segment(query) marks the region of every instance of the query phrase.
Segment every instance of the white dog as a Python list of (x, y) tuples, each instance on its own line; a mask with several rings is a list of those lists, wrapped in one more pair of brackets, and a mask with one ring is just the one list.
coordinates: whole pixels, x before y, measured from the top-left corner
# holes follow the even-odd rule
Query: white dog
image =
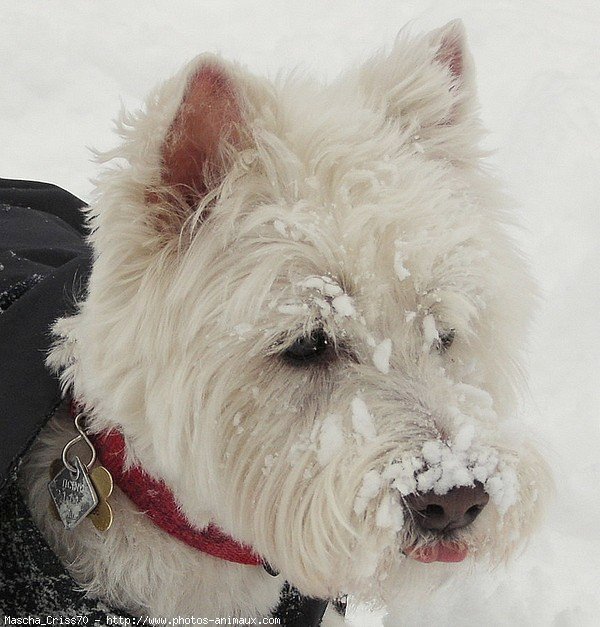
[[(298, 74), (272, 83), (211, 55), (200, 56), (151, 94), (143, 111), (120, 117), (121, 147), (103, 157), (119, 161), (99, 178), (97, 199), (89, 211), (94, 262), (87, 293), (76, 314), (55, 323), (56, 344), (47, 361), (82, 411), (100, 459), (114, 474), (113, 526), (102, 534), (86, 519), (71, 532), (48, 514), (48, 469), (75, 432), (66, 412), (56, 416), (31, 451), (21, 477), (35, 521), (58, 556), (89, 595), (126, 611), (152, 616), (267, 617), (277, 605), (284, 580), (307, 596), (328, 599), (349, 593), (362, 600), (384, 600), (401, 593), (403, 579), (426, 583), (439, 567), (450, 573), (461, 567), (428, 563), (505, 559), (533, 530), (551, 481), (545, 463), (520, 429), (517, 411), (519, 356), (530, 309), (531, 279), (510, 237), (497, 186), (482, 166), (473, 69), (460, 21), (420, 38), (401, 34), (389, 55), (381, 54), (327, 86)], [(328, 610), (324, 625), (344, 620)], [(218, 553), (219, 537), (230, 553)]]

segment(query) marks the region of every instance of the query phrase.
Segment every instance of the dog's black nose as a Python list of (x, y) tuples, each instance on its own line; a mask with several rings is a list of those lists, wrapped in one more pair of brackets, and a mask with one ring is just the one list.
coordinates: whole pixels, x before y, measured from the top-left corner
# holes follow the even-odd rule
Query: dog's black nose
[(437, 495), (432, 491), (424, 493), (418, 493), (410, 495), (405, 498), (405, 503), (413, 515), (414, 522), (424, 530), (437, 531), (448, 531), (462, 528), (472, 523), (489, 501), (489, 495), (485, 492), (482, 483), (476, 482), (474, 486), (460, 487), (454, 488), (442, 495)]

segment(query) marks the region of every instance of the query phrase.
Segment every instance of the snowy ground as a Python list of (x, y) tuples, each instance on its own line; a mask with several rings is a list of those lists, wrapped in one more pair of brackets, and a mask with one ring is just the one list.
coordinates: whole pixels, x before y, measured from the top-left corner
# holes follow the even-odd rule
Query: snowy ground
[[(600, 335), (596, 326), (600, 309), (600, 37), (600, 4), (592, 0), (500, 0), (374, 1), (178, 0), (143, 2), (137, 0), (71, 1), (0, 0), (0, 138), (0, 176), (52, 181), (88, 199), (95, 170), (85, 146), (108, 148), (114, 144), (110, 122), (121, 102), (134, 107), (156, 80), (166, 76), (199, 51), (211, 50), (242, 61), (255, 71), (271, 73), (300, 64), (327, 77), (391, 41), (399, 27), (413, 19), (415, 31), (436, 27), (457, 16), (465, 20), (478, 69), (483, 117), (492, 133), (488, 144), (497, 149), (493, 162), (505, 180), (528, 232), (523, 237), (545, 297), (534, 328), (531, 358), (531, 397), (528, 418), (541, 423), (558, 480), (558, 495), (546, 527), (521, 558), (505, 572), (476, 573), (454, 589), (433, 593), (426, 607), (413, 607), (409, 598), (397, 625), (496, 625), (577, 627), (600, 624), (600, 368)], [(362, 614), (353, 624), (375, 626), (380, 619)]]

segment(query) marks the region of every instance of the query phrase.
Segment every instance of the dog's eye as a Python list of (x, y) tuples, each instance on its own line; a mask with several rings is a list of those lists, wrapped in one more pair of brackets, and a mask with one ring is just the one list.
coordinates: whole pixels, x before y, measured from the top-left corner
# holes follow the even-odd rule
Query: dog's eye
[(439, 340), (438, 347), (441, 352), (448, 350), (451, 346), (455, 338), (456, 334), (455, 329), (451, 329), (439, 332)]
[(323, 329), (316, 329), (308, 335), (302, 336), (296, 339), (292, 345), (283, 353), (285, 359), (289, 362), (294, 364), (301, 365), (321, 360), (329, 353), (333, 343)]

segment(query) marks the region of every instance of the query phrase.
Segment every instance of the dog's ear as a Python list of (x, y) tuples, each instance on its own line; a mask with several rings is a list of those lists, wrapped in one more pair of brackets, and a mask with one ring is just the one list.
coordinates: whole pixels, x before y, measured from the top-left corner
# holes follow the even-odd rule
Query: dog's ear
[(239, 100), (233, 78), (223, 65), (212, 60), (200, 64), (189, 78), (182, 101), (165, 139), (162, 150), (162, 183), (168, 186), (178, 188), (183, 192), (199, 196), (204, 195), (213, 180), (225, 166), (223, 149), (226, 143), (235, 144), (238, 140), (238, 128), (241, 122), (241, 113)]
[(208, 193), (217, 188), (231, 166), (233, 155), (242, 148), (247, 136), (244, 130), (244, 85), (234, 69), (214, 56), (204, 56), (193, 62), (188, 72), (181, 100), (164, 138), (160, 151), (160, 181), (158, 186), (149, 188), (147, 201), (172, 205), (173, 212), (171, 216), (163, 214), (163, 221), (174, 221), (175, 217), (185, 218), (188, 211), (196, 209), (199, 203)]
[(447, 70), (452, 78), (451, 88), (465, 88), (467, 80), (470, 88), (472, 66), (470, 56), (467, 49), (465, 28), (463, 23), (459, 18), (448, 23), (441, 28), (431, 32), (428, 37), (435, 52), (434, 60)]
[(369, 61), (361, 68), (359, 80), (361, 89), (366, 96), (369, 105), (379, 109), (383, 108), (388, 118), (396, 118), (405, 126), (421, 129), (459, 125), (469, 120), (475, 99), (474, 72), (472, 60), (467, 47), (465, 30), (461, 20), (455, 20), (417, 40), (404, 32), (400, 33), (391, 52), (386, 55), (379, 55)]
[(450, 113), (439, 123), (446, 124), (453, 124), (463, 122), (468, 115), (475, 97), (475, 73), (473, 61), (467, 45), (467, 39), (464, 24), (459, 18), (450, 22), (441, 28), (433, 31), (429, 35), (429, 40), (435, 52), (434, 57), (434, 63), (439, 64), (446, 72), (450, 79), (448, 88), (454, 98)]

